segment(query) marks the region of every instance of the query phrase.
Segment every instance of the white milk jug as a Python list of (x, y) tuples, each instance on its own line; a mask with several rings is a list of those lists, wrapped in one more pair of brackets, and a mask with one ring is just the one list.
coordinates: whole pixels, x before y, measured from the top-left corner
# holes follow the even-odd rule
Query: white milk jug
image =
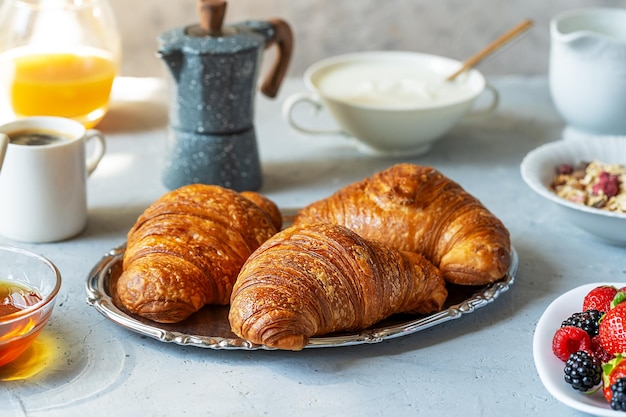
[(608, 8), (587, 8), (567, 11), (553, 18), (550, 25), (551, 42), (549, 75), (550, 89), (555, 106), (570, 128), (584, 134), (613, 135), (626, 135), (626, 9)]

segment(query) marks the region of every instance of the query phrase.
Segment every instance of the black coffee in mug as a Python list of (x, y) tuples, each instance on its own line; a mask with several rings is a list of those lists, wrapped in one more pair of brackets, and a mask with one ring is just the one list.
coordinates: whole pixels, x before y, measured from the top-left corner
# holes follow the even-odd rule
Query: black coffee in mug
[(68, 140), (69, 138), (58, 132), (40, 129), (27, 129), (8, 133), (11, 144), (30, 146), (39, 146), (48, 145)]

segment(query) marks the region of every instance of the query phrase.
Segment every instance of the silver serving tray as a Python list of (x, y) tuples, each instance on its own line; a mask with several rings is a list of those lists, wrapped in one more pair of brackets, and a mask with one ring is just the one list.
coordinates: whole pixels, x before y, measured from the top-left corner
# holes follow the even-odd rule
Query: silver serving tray
[[(228, 318), (228, 306), (207, 306), (181, 322), (173, 324), (157, 323), (125, 311), (117, 301), (116, 284), (122, 270), (122, 262), (125, 245), (109, 250), (92, 269), (86, 281), (87, 302), (105, 317), (123, 327), (143, 335), (167, 342), (196, 347), (225, 350), (274, 350), (266, 346), (255, 344), (236, 336), (230, 329)], [(449, 295), (443, 310), (431, 315), (413, 315), (403, 314), (395, 315), (365, 330), (354, 333), (344, 333), (312, 338), (304, 348), (334, 347), (376, 343), (399, 337), (406, 336), (463, 316), (494, 301), (502, 292), (507, 291), (513, 283), (519, 262), (517, 252), (512, 248), (511, 265), (508, 272), (501, 280), (485, 286), (474, 287), (448, 285)]]

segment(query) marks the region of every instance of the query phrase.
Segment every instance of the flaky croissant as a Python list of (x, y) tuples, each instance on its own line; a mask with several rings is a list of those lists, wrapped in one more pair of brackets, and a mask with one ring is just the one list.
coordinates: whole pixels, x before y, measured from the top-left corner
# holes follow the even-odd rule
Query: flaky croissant
[(465, 191), (462, 187), (433, 168), (408, 164), (398, 164), (361, 181), (348, 185), (329, 197), (313, 203), (299, 211), (294, 221), (296, 225), (330, 222), (346, 226), (367, 239), (379, 240), (402, 250), (421, 253), (441, 269), (442, 275), (450, 283), (470, 285), (480, 285), (496, 281), (504, 276), (510, 265), (511, 250), (509, 233), (501, 221), (483, 206), (480, 201)]
[(364, 329), (393, 314), (403, 312), (426, 313), (440, 310), (447, 296), (444, 280), (435, 266), (421, 255), (397, 250), (380, 243), (366, 240), (343, 226), (318, 224), (304, 227), (290, 227), (273, 236), (251, 255), (239, 274), (232, 293), (229, 320), (233, 333), (252, 342), (279, 349), (300, 350), (308, 343), (310, 337), (341, 331), (354, 331)]
[[(278, 209), (273, 202), (259, 194), (248, 192), (240, 194), (234, 191), (214, 185), (195, 184), (185, 186), (165, 194), (146, 209), (129, 232), (123, 262), (123, 271), (117, 282), (117, 295), (123, 306), (131, 312), (155, 321), (169, 323), (181, 321), (207, 304), (228, 304), (233, 285), (241, 267), (251, 253), (278, 231), (282, 222)], [(253, 203), (252, 199), (265, 206), (265, 210)]]

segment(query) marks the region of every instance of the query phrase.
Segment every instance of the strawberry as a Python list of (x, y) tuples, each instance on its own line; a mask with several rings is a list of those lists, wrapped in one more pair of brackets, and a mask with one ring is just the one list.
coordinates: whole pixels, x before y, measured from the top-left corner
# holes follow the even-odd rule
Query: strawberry
[(611, 308), (626, 300), (626, 286), (625, 288), (619, 289), (615, 295), (612, 301), (610, 306)]
[(603, 312), (607, 312), (610, 308), (611, 301), (613, 300), (618, 290), (615, 287), (603, 285), (604, 286), (599, 286), (591, 290), (584, 298), (583, 303), (582, 311), (593, 310), (597, 310)]
[(615, 383), (618, 379), (626, 377), (626, 359), (623, 358), (621, 354), (617, 354), (615, 358), (608, 362), (602, 365), (603, 372), (602, 376), (603, 388), (603, 393), (606, 400), (610, 403), (612, 396), (611, 385)]
[[(600, 341), (605, 350), (610, 354), (616, 355), (619, 354), (626, 353), (626, 303), (620, 303), (610, 309), (600, 321), (599, 330)], [(625, 293), (617, 293), (621, 295)]]
[(609, 354), (604, 348), (601, 343), (599, 335), (597, 335), (591, 338), (591, 345), (590, 349), (593, 355), (601, 360), (602, 364), (608, 362), (615, 357), (615, 355)]

